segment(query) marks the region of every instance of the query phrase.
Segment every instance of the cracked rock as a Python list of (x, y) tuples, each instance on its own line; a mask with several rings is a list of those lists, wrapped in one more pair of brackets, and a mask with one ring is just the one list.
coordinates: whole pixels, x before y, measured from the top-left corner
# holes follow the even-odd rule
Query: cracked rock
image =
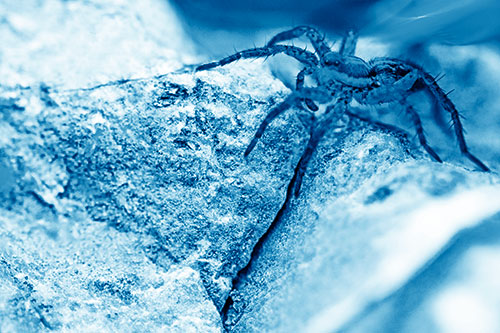
[[(221, 309), (231, 288), (231, 280), (248, 261), (253, 246), (269, 226), (284, 200), (285, 188), (293, 171), (302, 138), (298, 134), (302, 129), (299, 121), (285, 117), (272, 126), (251, 157), (244, 159), (243, 152), (249, 139), (269, 106), (285, 92), (283, 85), (255, 66), (253, 73), (261, 73), (261, 82), (249, 81), (246, 67), (232, 77), (222, 74), (171, 74), (155, 79), (133, 80), (85, 89), (62, 91), (39, 88), (1, 88), (0, 93), (2, 138), (0, 143), (2, 180), (1, 267), (2, 280), (8, 281), (1, 298), (2, 329), (36, 330), (47, 329), (91, 330), (95, 329), (120, 330), (127, 328), (178, 331), (221, 331), (217, 309)], [(95, 319), (88, 320), (90, 313), (99, 313)]]

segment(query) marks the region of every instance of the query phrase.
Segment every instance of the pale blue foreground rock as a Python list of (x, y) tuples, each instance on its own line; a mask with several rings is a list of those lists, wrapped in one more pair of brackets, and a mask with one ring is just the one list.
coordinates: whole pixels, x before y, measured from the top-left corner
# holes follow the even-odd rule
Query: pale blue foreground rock
[[(150, 0), (139, 5), (134, 2), (60, 1), (26, 2), (24, 7), (11, 0), (0, 4), (0, 30), (9, 47), (0, 48), (0, 300), (0, 332), (78, 331), (191, 332), (402, 332), (490, 332), (499, 331), (500, 185), (497, 171), (500, 165), (499, 56), (487, 47), (431, 47), (430, 68), (448, 73), (440, 83), (446, 89), (457, 88), (452, 98), (464, 115), (471, 150), (495, 171), (488, 173), (478, 172), (459, 153), (453, 138), (441, 132), (427, 112), (429, 105), (419, 101), (431, 144), (446, 162), (442, 164), (432, 162), (411, 136), (350, 119), (345, 129), (334, 129), (323, 139), (311, 161), (298, 198), (290, 197), (284, 210), (287, 188), (307, 140), (307, 132), (294, 109), (274, 121), (247, 159), (242, 155), (264, 116), (290, 92), (282, 82), (272, 77), (269, 62), (243, 61), (224, 68), (194, 74), (186, 64), (202, 61), (167, 2)], [(363, 39), (358, 53), (366, 58), (383, 54), (388, 48)], [(297, 73), (283, 68), (278, 58), (271, 67), (281, 76)], [(388, 122), (397, 120), (399, 111), (389, 108)]]
[[(221, 329), (217, 309), (222, 307), (231, 288), (231, 280), (248, 261), (253, 246), (271, 223), (284, 198), (284, 189), (292, 172), (294, 140), (299, 140), (295, 126), (285, 126), (286, 118), (281, 121), (281, 129), (274, 133), (275, 145), (268, 145), (260, 151), (261, 159), (246, 162), (242, 155), (246, 144), (273, 97), (283, 93), (284, 86), (261, 70), (264, 85), (252, 82), (246, 74), (229, 78), (222, 74), (194, 76), (190, 73), (168, 75), (155, 79), (141, 80), (67, 92), (48, 92), (46, 87), (32, 89), (6, 88), (1, 90), (2, 112), (2, 168), (3, 178), (2, 223), (4, 279), (11, 283), (3, 299), (2, 316), (11, 320), (1, 322), (7, 327), (52, 328), (75, 330), (125, 328), (183, 330), (193, 327), (200, 331)], [(89, 322), (85, 314), (96, 311), (102, 319)], [(17, 312), (27, 301), (28, 306), (22, 315)], [(20, 299), (22, 306), (13, 304), (13, 299)]]

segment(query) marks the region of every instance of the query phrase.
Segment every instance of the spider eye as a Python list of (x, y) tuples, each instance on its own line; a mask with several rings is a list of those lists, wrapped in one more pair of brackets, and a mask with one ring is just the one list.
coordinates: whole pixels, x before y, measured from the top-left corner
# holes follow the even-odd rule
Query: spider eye
[(336, 66), (336, 67), (340, 65), (340, 61), (336, 60), (333, 61), (328, 59), (326, 60), (325, 61), (325, 65), (328, 66)]

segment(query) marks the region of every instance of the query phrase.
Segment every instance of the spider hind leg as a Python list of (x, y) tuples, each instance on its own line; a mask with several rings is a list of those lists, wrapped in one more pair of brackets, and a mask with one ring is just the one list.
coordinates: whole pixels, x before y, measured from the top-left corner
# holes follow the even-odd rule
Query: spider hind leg
[[(305, 68), (299, 72), (296, 78), (296, 89), (297, 91), (301, 91), (304, 87), (305, 76), (313, 73), (313, 68), (309, 67), (310, 68), (307, 67)], [(318, 111), (319, 107), (313, 102), (313, 100), (306, 98), (303, 99), (303, 100), (307, 107), (312, 111)]]
[(456, 136), (459, 144), (460, 149), (462, 154), (475, 164), (482, 170), (489, 173), (490, 169), (486, 165), (470, 152), (467, 146), (464, 135), (464, 130), (460, 120), (458, 112), (457, 113), (456, 108), (451, 114), (454, 127)]
[(464, 130), (463, 126), (461, 122), (459, 113), (454, 105), (448, 97), (446, 93), (441, 89), (434, 78), (429, 74), (421, 70), (421, 75), (422, 79), (429, 90), (433, 96), (438, 102), (443, 109), (450, 113), (454, 129), (455, 135), (457, 139), (461, 153), (473, 163), (483, 171), (489, 172), (490, 170), (486, 165), (470, 152), (465, 139)]

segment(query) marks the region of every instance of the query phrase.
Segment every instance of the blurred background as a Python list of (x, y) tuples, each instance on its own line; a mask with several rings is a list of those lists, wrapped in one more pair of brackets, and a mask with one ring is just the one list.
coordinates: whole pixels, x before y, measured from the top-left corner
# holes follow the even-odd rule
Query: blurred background
[(287, 0), (268, 1), (264, 0), (239, 1), (221, 0), (211, 1), (195, 0), (172, 0), (179, 12), (184, 18), (184, 26), (203, 49), (216, 53), (229, 50), (242, 44), (248, 47), (241, 39), (254, 40), (260, 31), (306, 24), (313, 25), (332, 35), (343, 35), (346, 31), (353, 30), (365, 37), (375, 37), (383, 41), (408, 47), (415, 45), (438, 43), (453, 45), (464, 45), (482, 43), (497, 45), (500, 37), (500, 2), (495, 0), (464, 0), (460, 1), (446, 0), (322, 0), (315, 1)]

